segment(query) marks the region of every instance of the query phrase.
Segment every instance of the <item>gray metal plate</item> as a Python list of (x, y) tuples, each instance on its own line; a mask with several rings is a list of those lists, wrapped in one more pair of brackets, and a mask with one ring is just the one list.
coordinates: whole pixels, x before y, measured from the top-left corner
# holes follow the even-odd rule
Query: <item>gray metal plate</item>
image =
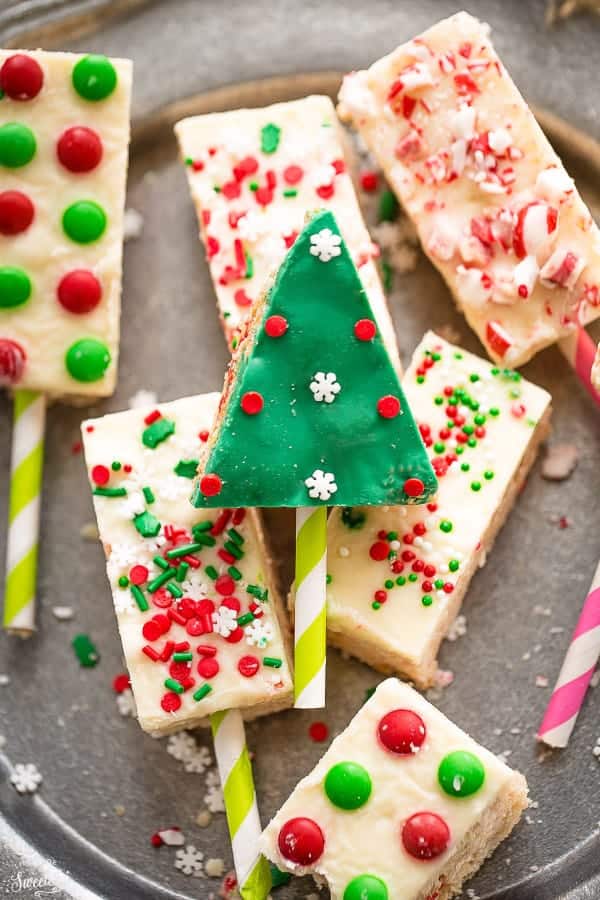
[[(11, 685), (0, 688), (0, 731), (7, 739), (0, 770), (0, 892), (34, 898), (37, 888), (14, 880), (41, 871), (61, 897), (155, 898), (208, 896), (219, 883), (186, 878), (173, 868), (173, 851), (149, 846), (151, 832), (176, 822), (206, 855), (230, 858), (224, 816), (215, 816), (209, 830), (200, 830), (193, 821), (202, 804), (203, 779), (187, 773), (131, 720), (117, 716), (110, 680), (123, 666), (100, 546), (81, 541), (78, 529), (93, 516), (82, 459), (71, 454), (83, 411), (57, 405), (49, 409), (40, 565), (38, 634), (26, 644), (0, 636), (0, 672), (11, 675)], [(139, 387), (156, 391), (160, 400), (220, 388), (227, 355), (215, 312), (212, 288), (196, 237), (196, 223), (169, 124), (181, 114), (272, 102), (315, 90), (334, 91), (337, 72), (363, 65), (456, 8), (452, 2), (307, 0), (300, 6), (290, 2), (165, 2), (161, 3), (29, 2), (0, 4), (0, 43), (93, 50), (135, 58), (136, 70), (134, 113), (136, 124), (128, 202), (145, 216), (143, 236), (126, 247), (121, 370), (117, 395), (84, 415), (120, 410)], [(600, 489), (598, 446), (600, 418), (556, 349), (549, 349), (523, 370), (526, 376), (550, 389), (555, 399), (554, 440), (572, 441), (580, 448), (580, 464), (567, 484), (549, 484), (534, 470), (484, 570), (475, 577), (465, 604), (469, 634), (442, 649), (441, 665), (456, 672), (455, 682), (437, 701), (441, 709), (493, 751), (512, 751), (508, 761), (526, 773), (537, 807), (470, 885), (480, 896), (515, 900), (600, 897), (597, 829), (600, 769), (591, 751), (597, 735), (598, 694), (592, 690), (568, 751), (541, 759), (533, 736), (551, 689), (536, 688), (535, 675), (546, 675), (552, 684), (599, 553), (597, 499)], [(493, 24), (497, 47), (528, 98), (596, 138), (600, 138), (596, 79), (600, 26), (592, 17), (575, 18), (553, 31), (543, 29), (545, 3), (472, 0), (470, 10)], [(306, 736), (310, 721), (325, 719), (333, 735), (344, 727), (378, 677), (365, 666), (329, 652), (329, 692), (336, 699), (323, 714), (291, 711), (248, 726), (262, 815), (265, 822), (324, 749)], [(469, 349), (480, 350), (429, 263), (422, 258), (415, 272), (398, 281), (391, 303), (405, 362), (425, 329), (452, 323)], [(600, 209), (598, 148), (567, 129), (554, 132), (592, 203)], [(35, 761), (45, 776), (38, 798), (19, 797), (8, 783), (8, 762)], [(0, 401), (0, 523), (5, 521), (10, 439), (10, 403), (3, 397)], [(69, 645), (76, 631), (89, 631), (103, 656), (96, 670), (80, 670)], [(308, 879), (278, 890), (282, 900), (303, 897), (314, 888)], [(285, 515), (274, 530), (280, 547), (291, 546), (291, 522)], [(57, 623), (50, 610), (56, 604), (75, 606), (75, 620)], [(565, 514), (573, 523), (561, 531), (554, 518)], [(550, 617), (535, 614), (537, 604), (551, 608)], [(5, 529), (0, 526), (0, 559), (4, 556)]]

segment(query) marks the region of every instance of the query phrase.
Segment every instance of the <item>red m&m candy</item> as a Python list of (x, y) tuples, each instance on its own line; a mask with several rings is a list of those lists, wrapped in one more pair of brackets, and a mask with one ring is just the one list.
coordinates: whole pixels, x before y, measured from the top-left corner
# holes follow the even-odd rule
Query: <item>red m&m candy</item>
[(445, 852), (450, 841), (450, 829), (443, 818), (433, 812), (419, 812), (410, 817), (404, 824), (401, 832), (402, 842), (406, 851), (415, 858), (422, 860), (432, 860)]
[(404, 709), (395, 709), (383, 716), (377, 727), (377, 735), (384, 748), (390, 752), (401, 755), (407, 755), (417, 752), (424, 742), (426, 737), (426, 727), (421, 717), (412, 710)]
[(35, 211), (33, 203), (27, 195), (19, 191), (12, 190), (0, 192), (0, 234), (7, 236), (15, 235), (23, 232), (30, 226), (33, 220)]
[(16, 383), (21, 379), (26, 363), (26, 354), (24, 348), (17, 342), (7, 338), (0, 338), (0, 385), (11, 385)]
[(0, 88), (10, 99), (20, 101), (30, 100), (37, 96), (42, 87), (44, 78), (42, 69), (35, 59), (25, 54), (17, 53), (6, 59), (0, 70)]
[(83, 269), (77, 269), (66, 274), (61, 280), (57, 289), (58, 300), (65, 309), (74, 314), (85, 314), (91, 312), (100, 302), (102, 295), (102, 288), (100, 282), (91, 271)]
[(97, 133), (93, 129), (83, 126), (74, 126), (64, 131), (57, 143), (57, 155), (60, 162), (68, 171), (75, 173), (88, 173), (97, 167), (102, 159), (103, 151), (102, 141)]
[(280, 830), (278, 838), (278, 847), (283, 857), (291, 862), (304, 866), (310, 865), (320, 858), (325, 846), (325, 839), (320, 827), (314, 820), (306, 817), (297, 817), (286, 822)]

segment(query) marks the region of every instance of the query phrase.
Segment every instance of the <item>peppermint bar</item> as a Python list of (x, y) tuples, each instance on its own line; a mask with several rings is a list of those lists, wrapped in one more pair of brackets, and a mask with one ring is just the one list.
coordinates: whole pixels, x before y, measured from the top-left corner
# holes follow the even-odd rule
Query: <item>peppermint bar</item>
[(349, 507), (332, 510), (328, 526), (328, 625), (330, 642), (385, 673), (400, 673), (424, 688), (434, 683), (438, 649), (458, 611), (473, 574), (482, 565), (524, 481), (549, 426), (551, 398), (546, 391), (526, 381), (519, 373), (492, 365), (429, 332), (418, 347), (403, 380), (404, 391), (422, 435), (440, 486), (437, 495), (425, 506), (375, 508)]
[(272, 712), (292, 704), (292, 684), (283, 632), (281, 603), (257, 512), (250, 509), (196, 511), (189, 500), (202, 442), (206, 440), (220, 397), (215, 393), (165, 403), (155, 408), (135, 409), (86, 421), (82, 426), (84, 448), (100, 535), (107, 558), (107, 570), (124, 651), (141, 728), (156, 735), (203, 724), (209, 713), (239, 707), (248, 717)]
[(493, 359), (511, 367), (523, 364), (539, 350), (600, 315), (600, 234), (575, 186), (495, 52), (486, 27), (464, 12), (441, 22), (372, 65), (370, 69), (350, 74), (343, 80), (338, 111), (343, 119), (351, 121), (381, 164), (392, 187), (416, 226), (425, 252), (443, 275), (459, 306)]
[(184, 162), (217, 297), (220, 316), (229, 340), (235, 346), (240, 327), (263, 290), (267, 277), (277, 269), (303, 226), (307, 212), (327, 208), (334, 213), (360, 273), (383, 338), (396, 368), (400, 367), (395, 334), (375, 264), (378, 248), (370, 241), (344, 156), (343, 135), (329, 97), (312, 96), (259, 109), (246, 109), (194, 117), (180, 121), (175, 128)]
[(0, 51), (0, 269), (0, 384), (62, 396), (107, 396), (114, 391), (118, 357), (124, 198), (127, 167), (132, 66), (130, 60), (39, 51)]
[(462, 885), (512, 831), (528, 804), (526, 779), (477, 743), (410, 687), (394, 678), (384, 682), (332, 744), (311, 773), (301, 781), (262, 834), (262, 852), (280, 868), (296, 875), (312, 874), (319, 885), (326, 883), (334, 900), (447, 900), (459, 893)]

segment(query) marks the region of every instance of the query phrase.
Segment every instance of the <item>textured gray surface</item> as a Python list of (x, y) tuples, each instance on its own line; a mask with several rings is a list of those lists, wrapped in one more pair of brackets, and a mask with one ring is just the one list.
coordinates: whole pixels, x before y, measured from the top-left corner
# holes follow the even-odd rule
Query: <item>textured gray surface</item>
[[(205, 832), (192, 823), (202, 805), (203, 779), (183, 772), (160, 743), (142, 735), (134, 721), (117, 716), (110, 681), (123, 667), (100, 547), (80, 540), (79, 527), (93, 517), (82, 457), (70, 455), (83, 412), (58, 405), (49, 410), (40, 566), (38, 635), (24, 645), (0, 636), (0, 672), (11, 674), (11, 685), (0, 688), (0, 730), (7, 738), (5, 752), (10, 762), (35, 761), (45, 775), (40, 801), (18, 797), (7, 782), (6, 767), (0, 756), (0, 809), (25, 846), (2, 824), (0, 835), (0, 894), (11, 892), (16, 873), (39, 861), (19, 862), (18, 854), (29, 842), (59, 870), (72, 872), (73, 882), (60, 884), (59, 896), (83, 896), (81, 884), (102, 897), (207, 897), (217, 883), (187, 879), (173, 869), (173, 850), (153, 851), (148, 838), (156, 828), (177, 823), (207, 855), (230, 857), (223, 815)], [(538, 807), (471, 885), (481, 897), (562, 898), (594, 870), (600, 770), (590, 751), (597, 735), (598, 694), (592, 691), (568, 751), (540, 762), (533, 736), (550, 691), (534, 687), (538, 673), (553, 680), (600, 550), (597, 523), (599, 417), (556, 349), (550, 349), (525, 368), (525, 375), (552, 390), (555, 407), (553, 440), (575, 441), (582, 455), (574, 475), (566, 485), (543, 482), (536, 467), (486, 566), (475, 578), (465, 604), (469, 635), (443, 648), (440, 662), (457, 676), (437, 705), (493, 751), (512, 751), (509, 761), (527, 774)], [(367, 10), (358, 2), (251, 3), (181, 2), (150, 4), (88, 36), (62, 41), (63, 46), (133, 56), (136, 64), (134, 119), (142, 125), (167, 103), (219, 86), (272, 75), (291, 75), (284, 92), (303, 92), (294, 73), (359, 67), (457, 7), (448, 2), (371, 2)], [(146, 219), (143, 236), (126, 248), (121, 373), (117, 396), (88, 412), (93, 415), (124, 407), (137, 388), (154, 389), (161, 400), (220, 387), (227, 354), (216, 318), (211, 284), (197, 242), (194, 216), (170, 131), (165, 128), (144, 147), (134, 146), (128, 202)], [(590, 17), (575, 19), (549, 33), (543, 28), (544, 2), (471, 2), (470, 10), (493, 24), (496, 44), (523, 91), (531, 99), (600, 138), (593, 58), (597, 60), (600, 23)], [(248, 727), (263, 820), (267, 819), (323, 751), (306, 736), (310, 721), (325, 719), (333, 734), (342, 729), (378, 676), (360, 664), (330, 652), (329, 689), (335, 700), (324, 713), (289, 712)], [(405, 362), (426, 328), (453, 323), (470, 349), (478, 348), (435, 272), (423, 258), (416, 271), (402, 280), (392, 298), (392, 309)], [(69, 640), (76, 631), (89, 631), (103, 656), (95, 670), (79, 670), (70, 649)], [(10, 404), (0, 398), (0, 473), (9, 471)], [(0, 4), (0, 24), (13, 42), (19, 4)], [(58, 623), (50, 612), (54, 604), (71, 604), (77, 609), (74, 622)], [(313, 889), (309, 880), (279, 890), (282, 900), (303, 897)], [(599, 898), (600, 888), (592, 884), (575, 896)], [(2, 480), (0, 522), (6, 520), (6, 482)], [(552, 517), (568, 515), (573, 525), (560, 531)], [(257, 91), (256, 102), (279, 99), (279, 94)], [(30, 4), (27, 22), (36, 21), (41, 4)], [(551, 616), (536, 615), (536, 604), (551, 608)], [(34, 887), (21, 887), (18, 896), (34, 897)], [(525, 882), (518, 892), (503, 892), (516, 882)], [(0, 528), (0, 559), (4, 554), (4, 529)], [(113, 813), (117, 804), (126, 806), (123, 817)]]

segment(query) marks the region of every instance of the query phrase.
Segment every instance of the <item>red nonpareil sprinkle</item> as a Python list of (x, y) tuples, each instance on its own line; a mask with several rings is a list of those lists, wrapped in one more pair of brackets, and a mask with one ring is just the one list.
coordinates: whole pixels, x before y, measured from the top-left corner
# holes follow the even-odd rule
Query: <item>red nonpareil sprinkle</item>
[(221, 192), (226, 199), (231, 200), (236, 199), (240, 196), (241, 192), (240, 184), (234, 180), (225, 183), (222, 185)]
[(251, 416), (259, 414), (262, 410), (264, 406), (264, 400), (262, 395), (256, 391), (248, 391), (241, 397), (240, 405), (244, 413)]
[(251, 156), (246, 156), (239, 162), (239, 166), (242, 171), (247, 175), (251, 175), (255, 173), (259, 168), (259, 164), (255, 157)]
[(417, 478), (409, 478), (404, 483), (404, 492), (409, 496), (415, 498), (423, 494), (425, 487), (421, 479)]
[(157, 848), (163, 845), (163, 841), (159, 834), (157, 833), (156, 833), (152, 835), (150, 839), (151, 845)]
[(122, 693), (130, 687), (130, 679), (128, 673), (121, 673), (114, 677), (112, 684), (113, 690), (118, 694)]
[(217, 474), (205, 474), (200, 480), (200, 484), (199, 485), (201, 493), (205, 496), (209, 497), (218, 495), (222, 488), (222, 482), (220, 478)]
[(161, 413), (157, 408), (149, 414), (144, 418), (144, 423), (147, 425), (151, 425), (156, 421), (161, 418)]
[(362, 189), (366, 192), (373, 192), (377, 190), (378, 184), (378, 173), (372, 170), (363, 170), (360, 175), (360, 182)]
[(326, 741), (329, 735), (329, 729), (326, 723), (321, 721), (311, 723), (308, 731), (310, 739), (319, 743)]
[(300, 182), (304, 174), (303, 170), (300, 166), (296, 165), (290, 165), (285, 168), (283, 172), (283, 176), (284, 180), (287, 184), (294, 185)]
[(104, 486), (109, 482), (110, 476), (110, 470), (105, 465), (97, 465), (92, 468), (91, 475), (92, 481), (99, 486)]
[(245, 289), (241, 288), (236, 290), (234, 294), (234, 301), (238, 307), (246, 307), (251, 306), (253, 301), (251, 297), (246, 293)]
[(381, 561), (387, 558), (390, 551), (389, 542), (380, 540), (371, 545), (369, 552), (370, 558), (376, 561)]
[(343, 174), (346, 170), (346, 166), (344, 160), (339, 158), (332, 161), (332, 165), (334, 169), (336, 174)]
[[(213, 536), (218, 536), (223, 532), (231, 517), (232, 513), (231, 509), (223, 509), (220, 513), (210, 530), (210, 534)], [(226, 593), (231, 593), (233, 589), (232, 589)], [(232, 585), (234, 580), (230, 579)], [(230, 576), (222, 576), (226, 578)], [(217, 579), (218, 584), (219, 579)]]
[(356, 338), (361, 341), (366, 342), (370, 341), (376, 336), (376, 326), (373, 320), (367, 319), (359, 319), (354, 326), (354, 333)]
[(272, 338), (278, 338), (283, 336), (288, 330), (288, 322), (286, 318), (280, 315), (273, 315), (268, 317), (265, 323), (265, 333)]
[(260, 667), (260, 663), (257, 657), (250, 655), (242, 656), (238, 663), (238, 670), (243, 677), (248, 678), (254, 677), (257, 673)]
[(374, 591), (374, 598), (376, 602), (382, 604), (387, 601), (387, 591), (382, 589)]
[(204, 168), (204, 163), (200, 160), (194, 160), (191, 167), (194, 172), (199, 172), (203, 170)]
[(392, 395), (388, 395), (380, 398), (377, 402), (377, 413), (383, 418), (388, 419), (395, 418), (400, 412), (401, 407), (399, 399)]
[(323, 185), (316, 188), (316, 192), (318, 196), (322, 199), (327, 200), (331, 198), (334, 194), (335, 188), (333, 182), (329, 185)]
[(86, 433), (92, 433), (94, 430), (94, 426), (92, 425), (87, 425), (85, 431), (86, 429)]
[(166, 692), (161, 699), (161, 707), (166, 712), (176, 712), (181, 706), (182, 701), (179, 695), (173, 692)]
[(198, 437), (203, 443), (206, 443), (209, 437), (209, 431), (207, 430), (203, 430), (199, 432)]

